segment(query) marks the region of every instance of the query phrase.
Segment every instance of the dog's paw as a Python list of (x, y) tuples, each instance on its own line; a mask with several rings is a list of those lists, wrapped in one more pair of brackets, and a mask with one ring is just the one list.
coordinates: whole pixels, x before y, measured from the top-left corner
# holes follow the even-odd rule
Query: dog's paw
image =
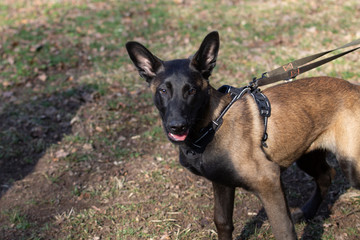
[(297, 223), (298, 223), (305, 220), (304, 213), (300, 208), (295, 208), (297, 209), (294, 209), (291, 213), (292, 220), (294, 224)]

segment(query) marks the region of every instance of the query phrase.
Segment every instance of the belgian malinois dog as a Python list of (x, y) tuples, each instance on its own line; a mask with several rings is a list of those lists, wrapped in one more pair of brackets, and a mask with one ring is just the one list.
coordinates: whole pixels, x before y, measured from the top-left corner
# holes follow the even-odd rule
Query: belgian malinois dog
[(162, 61), (138, 42), (127, 42), (126, 47), (129, 55), (139, 73), (149, 84), (154, 96), (154, 101), (162, 119), (164, 129), (170, 141), (178, 145), (180, 149), (180, 163), (192, 172), (212, 181), (215, 201), (214, 219), (219, 239), (224, 240), (232, 239), (233, 223), (232, 219), (235, 187), (241, 187), (252, 192), (262, 201), (276, 239), (287, 240), (297, 238), (292, 219), (284, 194), (280, 177), (281, 172), (295, 162), (301, 169), (314, 178), (317, 186), (310, 199), (301, 209), (301, 214), (306, 218), (313, 217), (325, 196), (336, 171), (326, 163), (326, 153), (331, 152), (335, 155), (343, 172), (354, 187), (360, 188), (360, 87), (343, 80), (329, 77), (318, 77), (302, 79), (269, 87), (263, 91), (271, 103), (271, 116), (268, 120), (266, 145), (261, 144), (264, 132), (264, 119), (260, 116), (258, 107), (250, 94), (246, 94), (232, 105), (223, 117), (222, 124), (203, 150), (193, 157), (186, 153), (186, 149), (192, 149), (190, 143), (198, 139), (202, 131), (219, 115), (232, 99), (229, 94), (220, 92), (212, 87), (209, 82), (209, 77), (216, 63), (219, 47), (219, 34), (213, 31), (206, 36), (197, 52), (191, 58), (166, 61)]

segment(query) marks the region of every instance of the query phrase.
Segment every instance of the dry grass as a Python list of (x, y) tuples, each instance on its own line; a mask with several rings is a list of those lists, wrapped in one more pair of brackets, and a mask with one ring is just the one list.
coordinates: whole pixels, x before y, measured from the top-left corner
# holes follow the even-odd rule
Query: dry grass
[[(360, 37), (360, 4), (355, 0), (351, 0), (341, 4), (331, 0), (311, 1), (195, 1), (191, 0), (179, 1), (102, 1), (98, 0), (56, 1), (4, 1), (0, 5), (0, 239), (216, 239), (215, 227), (212, 221), (212, 195), (210, 182), (189, 173), (178, 165), (176, 148), (167, 143), (145, 82), (139, 78), (124, 49), (125, 42), (131, 40), (141, 41), (162, 59), (183, 58), (194, 53), (204, 36), (211, 30), (219, 30), (221, 38), (221, 46), (218, 64), (211, 81), (215, 87), (225, 84), (241, 86), (262, 73), (294, 59), (339, 46)], [(339, 176), (326, 203), (313, 221), (296, 225), (298, 233), (305, 239), (355, 239), (360, 233), (358, 222), (360, 215), (358, 198), (336, 199), (344, 192), (356, 192)], [(271, 230), (257, 198), (240, 189), (236, 192), (235, 227), (234, 235), (239, 239), (273, 239)], [(359, 53), (355, 52), (304, 75), (326, 75), (342, 77), (353, 82), (359, 82)], [(284, 176), (290, 205), (294, 207), (305, 201), (312, 188), (311, 180), (292, 167)]]

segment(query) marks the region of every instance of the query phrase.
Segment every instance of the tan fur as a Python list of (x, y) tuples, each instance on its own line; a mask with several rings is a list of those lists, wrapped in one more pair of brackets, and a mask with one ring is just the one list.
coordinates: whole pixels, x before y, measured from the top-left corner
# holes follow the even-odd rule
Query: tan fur
[[(360, 91), (359, 86), (351, 84), (343, 80), (324, 77), (303, 79), (266, 89), (264, 93), (270, 100), (273, 114), (269, 117), (267, 148), (262, 148), (260, 140), (263, 132), (263, 123), (255, 103), (250, 96), (246, 96), (244, 100), (234, 104), (224, 118), (224, 123), (217, 134), (217, 138), (221, 138), (221, 145), (227, 148), (229, 152), (233, 153), (232, 159), (237, 159), (236, 155), (243, 149), (243, 154), (249, 154), (248, 158), (258, 158), (264, 152), (268, 159), (283, 167), (288, 167), (303, 154), (320, 148), (328, 150), (350, 161), (360, 161)], [(244, 170), (244, 165), (233, 160), (235, 166), (240, 165), (238, 171), (250, 171), (255, 174), (250, 168)], [(231, 142), (236, 142), (233, 147)], [(354, 163), (356, 167), (360, 164)], [(260, 153), (255, 152), (261, 149)], [(247, 125), (251, 127), (243, 127)]]
[[(360, 93), (358, 87), (342, 80), (330, 78), (314, 78), (298, 80), (297, 82), (289, 83), (268, 89), (265, 93), (268, 97), (272, 106), (272, 115), (269, 120), (269, 137), (268, 142), (269, 148), (265, 149), (269, 157), (280, 165), (286, 167), (294, 160), (298, 158), (297, 153), (301, 154), (309, 152), (315, 149), (321, 148), (336, 152), (340, 150), (340, 154), (347, 155), (351, 152), (358, 151), (358, 146), (349, 146), (349, 142), (355, 142), (353, 138), (360, 135), (359, 122), (355, 114), (360, 111), (359, 103), (360, 99)], [(288, 153), (295, 153), (295, 155), (289, 159)], [(348, 147), (349, 151), (345, 153), (343, 149)], [(316, 83), (316, 87), (313, 87), (314, 83)], [(335, 146), (342, 148), (338, 149)]]

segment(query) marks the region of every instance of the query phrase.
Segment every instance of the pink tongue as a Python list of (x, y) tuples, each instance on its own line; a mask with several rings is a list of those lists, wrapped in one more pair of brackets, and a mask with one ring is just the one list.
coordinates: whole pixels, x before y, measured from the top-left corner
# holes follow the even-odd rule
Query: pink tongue
[(188, 134), (189, 133), (186, 133), (182, 135), (176, 135), (171, 133), (167, 134), (169, 135), (169, 137), (175, 141), (184, 141), (186, 138)]

